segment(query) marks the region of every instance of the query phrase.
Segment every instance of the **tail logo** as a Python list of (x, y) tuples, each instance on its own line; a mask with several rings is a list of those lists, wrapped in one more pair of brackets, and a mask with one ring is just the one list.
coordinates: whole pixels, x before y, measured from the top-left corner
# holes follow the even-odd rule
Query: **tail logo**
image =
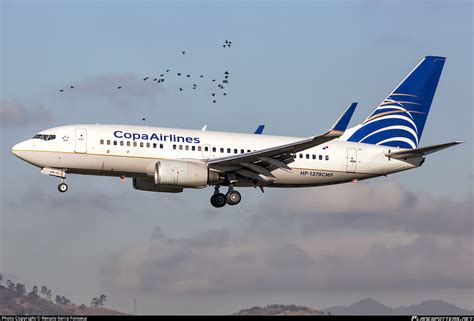
[(418, 130), (413, 114), (427, 114), (419, 111), (408, 109), (408, 106), (415, 106), (421, 104), (415, 101), (420, 99), (415, 95), (400, 93), (393, 93), (383, 101), (380, 105), (360, 126), (348, 140), (377, 145), (400, 145), (404, 147), (417, 148), (419, 139)]

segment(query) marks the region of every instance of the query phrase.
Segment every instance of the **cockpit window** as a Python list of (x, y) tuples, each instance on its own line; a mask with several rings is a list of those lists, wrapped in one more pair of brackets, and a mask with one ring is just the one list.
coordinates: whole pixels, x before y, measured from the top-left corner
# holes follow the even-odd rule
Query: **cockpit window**
[(56, 135), (39, 134), (37, 134), (32, 138), (35, 139), (39, 139), (47, 141), (52, 140), (56, 138)]

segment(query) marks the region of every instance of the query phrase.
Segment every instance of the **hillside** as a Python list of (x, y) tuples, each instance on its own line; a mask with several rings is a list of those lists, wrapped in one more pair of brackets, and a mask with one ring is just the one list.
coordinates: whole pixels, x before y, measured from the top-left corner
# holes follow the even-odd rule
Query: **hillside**
[(359, 301), (349, 306), (335, 306), (322, 310), (326, 313), (329, 313), (333, 315), (474, 315), (474, 310), (461, 309), (453, 304), (438, 300), (427, 300), (415, 305), (404, 306), (395, 308), (389, 307), (373, 299), (368, 298)]
[(257, 306), (247, 309), (243, 309), (233, 315), (474, 315), (474, 310), (469, 310), (458, 307), (453, 304), (438, 300), (427, 300), (417, 304), (392, 308), (372, 299), (368, 298), (359, 301), (349, 306), (334, 306), (321, 310), (317, 310), (303, 306), (289, 305), (268, 305), (264, 307)]
[(247, 309), (241, 310), (233, 315), (326, 315), (323, 312), (306, 307), (302, 306), (290, 305), (279, 305), (273, 304), (275, 305), (268, 305), (264, 307), (260, 307), (258, 306)]
[(0, 315), (124, 315), (124, 313), (100, 307), (95, 308), (75, 305), (76, 304), (56, 304), (46, 299), (33, 295), (24, 295), (12, 289), (10, 289), (0, 285)]

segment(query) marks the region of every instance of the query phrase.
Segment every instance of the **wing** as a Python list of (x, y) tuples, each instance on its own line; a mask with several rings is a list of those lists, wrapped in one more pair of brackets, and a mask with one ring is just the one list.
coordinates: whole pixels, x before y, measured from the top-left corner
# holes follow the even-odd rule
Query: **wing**
[(328, 132), (322, 135), (310, 137), (305, 139), (286, 144), (268, 148), (252, 152), (212, 159), (208, 161), (208, 167), (227, 173), (235, 173), (250, 179), (265, 182), (272, 181), (274, 177), (271, 173), (275, 169), (280, 168), (286, 170), (291, 170), (287, 164), (293, 162), (295, 153), (320, 145), (339, 137), (343, 134), (347, 127), (356, 107), (357, 103), (352, 103), (338, 119)]

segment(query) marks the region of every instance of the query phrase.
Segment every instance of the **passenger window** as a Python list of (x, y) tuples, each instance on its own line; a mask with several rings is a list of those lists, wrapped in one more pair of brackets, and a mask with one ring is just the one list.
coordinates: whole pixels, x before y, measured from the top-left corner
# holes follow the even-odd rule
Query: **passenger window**
[(299, 158), (303, 158), (303, 154), (300, 153), (299, 156)]
[(101, 146), (102, 145), (104, 144), (104, 140), (102, 138), (100, 141)]
[(133, 142), (133, 146), (136, 147), (137, 147), (137, 142)]
[(194, 147), (193, 145), (191, 148), (192, 151), (195, 151), (196, 149), (195, 145)]
[(179, 150), (183, 150), (183, 146), (181, 145), (179, 145)]
[(202, 151), (202, 147), (200, 146), (198, 146), (198, 151), (201, 152)]
[(314, 153), (312, 156), (313, 161), (314, 160), (316, 159), (316, 155)]
[(113, 143), (113, 145), (117, 145), (117, 141), (114, 140)]
[(214, 152), (216, 152), (216, 147), (213, 147), (212, 150)]
[(242, 154), (246, 152), (245, 151), (244, 149), (241, 149), (241, 152)]
[(237, 154), (238, 153), (238, 149), (234, 149), (234, 154)]
[(163, 149), (163, 144), (160, 144), (160, 149)]
[(146, 144), (147, 149), (148, 148), (150, 148), (150, 143), (148, 141)]
[(120, 141), (120, 146), (124, 146), (124, 141)]
[(229, 148), (227, 148), (227, 153), (231, 153), (231, 149)]
[(329, 156), (327, 154), (325, 157), (326, 162), (327, 161), (329, 160)]
[(322, 155), (319, 155), (319, 160), (322, 160), (323, 159)]
[(173, 150), (176, 150), (176, 144), (173, 144)]
[(107, 145), (110, 145), (111, 141), (109, 140), (107, 140)]
[(140, 147), (144, 147), (144, 143), (142, 142), (140, 142)]
[(209, 148), (207, 146), (205, 146), (204, 151), (207, 151), (205, 152), (209, 151)]
[(127, 141), (127, 146), (130, 146), (131, 144), (131, 142), (129, 141)]
[(249, 149), (246, 151), (249, 153), (252, 151)]
[(155, 148), (157, 148), (157, 143), (153, 143), (153, 148), (157, 149)]
[(306, 154), (306, 159), (309, 159), (310, 157), (310, 155), (308, 154)]
[(188, 152), (189, 149), (189, 146), (187, 145), (186, 144), (185, 148)]

